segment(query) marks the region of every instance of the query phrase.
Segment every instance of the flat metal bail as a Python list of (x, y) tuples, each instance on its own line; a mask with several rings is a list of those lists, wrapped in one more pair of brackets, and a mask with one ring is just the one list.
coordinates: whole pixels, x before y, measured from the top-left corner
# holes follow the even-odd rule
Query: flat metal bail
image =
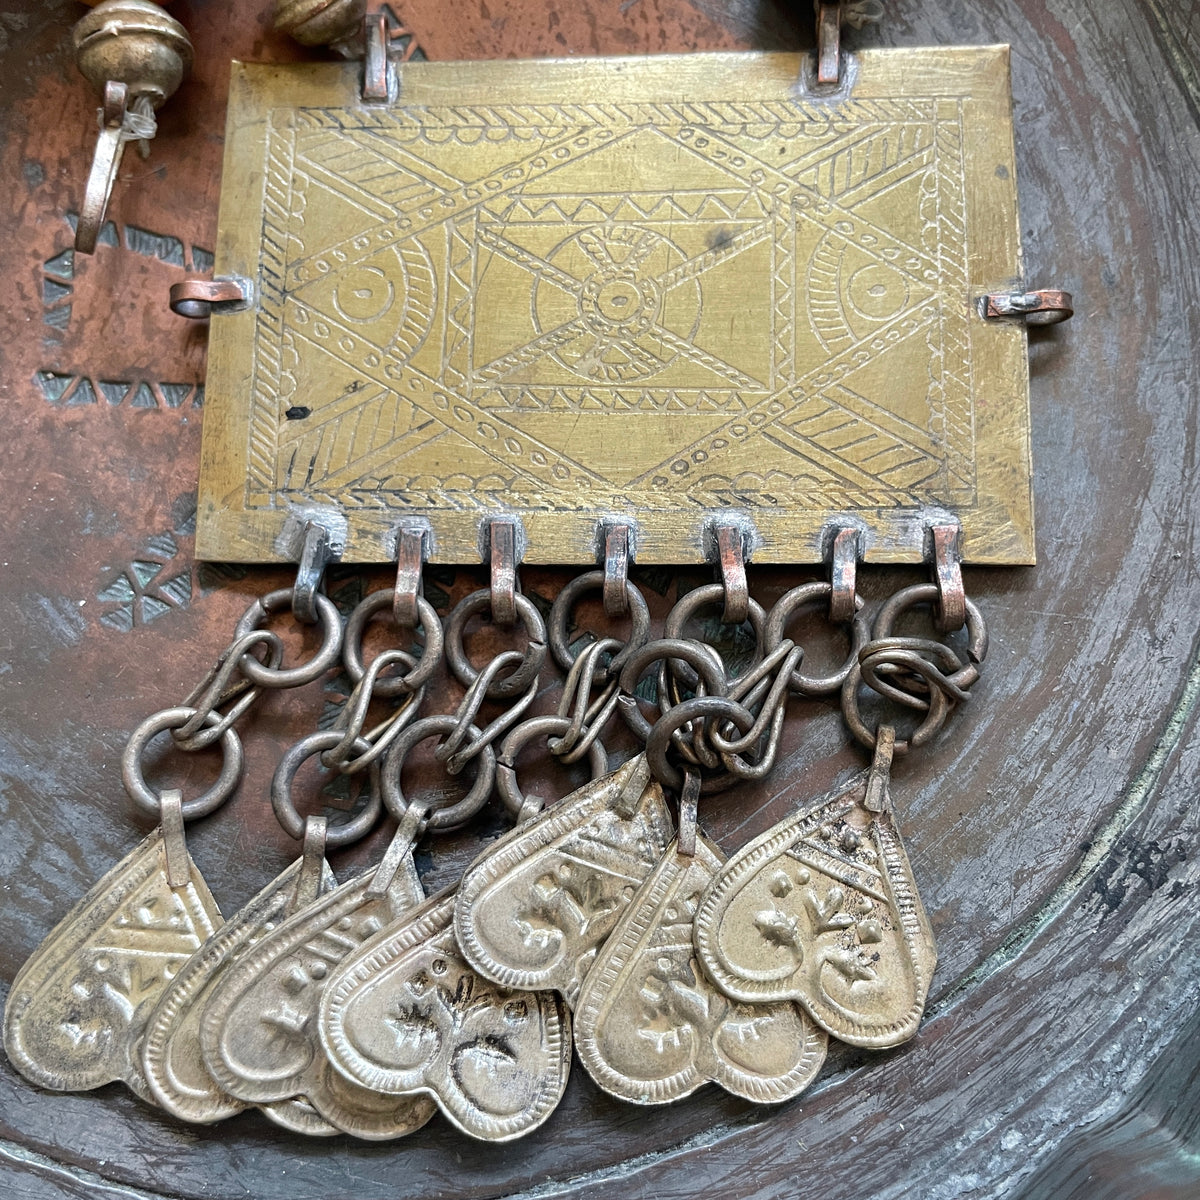
[(896, 738), (894, 728), (884, 724), (877, 730), (872, 764), (869, 770), (866, 790), (863, 805), (869, 812), (880, 813), (890, 807), (889, 782), (891, 769), (894, 758)]
[(169, 291), (169, 305), (174, 314), (193, 320), (204, 320), (219, 312), (235, 311), (245, 307), (251, 297), (249, 281), (233, 278), (211, 279), (189, 278), (172, 285)]
[(389, 41), (386, 12), (367, 13), (364, 19), (364, 40), (365, 46), (363, 79), (361, 96), (364, 102), (375, 103), (385, 102), (389, 99), (388, 76), (388, 58), (387, 49)]
[(488, 523), (487, 558), (490, 568), (490, 601), (492, 621), (501, 626), (513, 626), (517, 620), (516, 594), (519, 590), (517, 567), (523, 555), (524, 548), (519, 519), (506, 516), (491, 519)]
[(162, 792), (159, 800), (161, 812), (160, 823), (165, 852), (167, 881), (169, 886), (174, 889), (188, 886), (191, 882), (190, 861), (186, 846), (182, 805), (182, 791), (178, 789), (167, 789)]
[(861, 554), (862, 532), (856, 527), (843, 527), (837, 531), (832, 540), (830, 555), (831, 590), (830, 597), (830, 621), (837, 623), (847, 623), (853, 620), (857, 612), (856, 595), (856, 568)]
[(292, 612), (297, 620), (305, 624), (315, 624), (318, 619), (316, 596), (322, 584), (327, 565), (339, 557), (333, 547), (328, 530), (317, 521), (307, 521), (304, 527), (304, 536), (295, 583), (292, 592)]
[(701, 777), (697, 771), (685, 769), (679, 800), (679, 824), (677, 838), (677, 853), (691, 858), (695, 854), (697, 831), (698, 803), (701, 786)]
[(715, 541), (716, 563), (723, 588), (725, 603), (721, 621), (730, 624), (741, 624), (749, 617), (749, 596), (746, 569), (746, 531), (739, 522), (720, 522), (714, 524), (712, 531)]
[(936, 626), (940, 633), (948, 633), (961, 629), (967, 621), (966, 597), (961, 569), (960, 526), (956, 524), (934, 525), (929, 530), (930, 540), (927, 549), (931, 562), (934, 581), (938, 590), (938, 602), (936, 608)]
[(602, 589), (605, 614), (612, 618), (624, 617), (629, 613), (628, 582), (629, 567), (633, 559), (631, 523), (615, 522), (603, 524), (603, 565), (604, 575)]
[(423, 567), (427, 557), (430, 532), (427, 524), (415, 525), (400, 528), (397, 535), (396, 548), (397, 569), (393, 600), (393, 618), (397, 626), (406, 629), (413, 629), (420, 623), (420, 617), (418, 601), (423, 597)]
[(98, 136), (75, 234), (75, 248), (79, 253), (94, 254), (98, 236), (103, 225), (112, 191), (123, 153), (125, 142), (122, 132), (128, 107), (128, 89), (126, 84), (110, 80), (105, 84), (101, 111), (101, 128)]
[(296, 912), (314, 902), (319, 895), (324, 869), (328, 824), (325, 816), (309, 815), (305, 817), (302, 847), (302, 858), (292, 905), (290, 912)]

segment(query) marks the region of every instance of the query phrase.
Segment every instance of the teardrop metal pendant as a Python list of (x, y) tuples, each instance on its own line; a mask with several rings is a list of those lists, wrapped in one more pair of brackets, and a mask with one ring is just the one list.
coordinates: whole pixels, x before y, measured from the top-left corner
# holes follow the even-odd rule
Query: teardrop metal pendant
[(160, 827), (96, 883), (41, 944), (15, 977), (5, 1012), (4, 1039), (7, 1056), (25, 1077), (44, 1088), (65, 1091), (88, 1090), (119, 1079), (144, 1099), (154, 1102), (140, 1065), (139, 1041), (156, 1002), (179, 970), (222, 922), (217, 904), (185, 849), (187, 882), (173, 888), (169, 882), (166, 844)]
[(696, 961), (691, 925), (700, 897), (725, 861), (717, 847), (701, 835), (692, 856), (681, 855), (674, 841), (627, 908), (585, 980), (576, 1010), (575, 1041), (583, 1065), (602, 1088), (621, 1099), (640, 1104), (660, 1104), (680, 1099), (710, 1081), (741, 1097), (763, 1104), (794, 1098), (810, 1084), (825, 1058), (827, 1038), (800, 1005), (786, 1001), (752, 1004), (731, 1000), (710, 981)]
[(871, 774), (868, 770), (815, 806), (793, 815), (748, 844), (726, 863), (705, 894), (695, 920), (695, 945), (705, 970), (728, 996), (751, 1003), (795, 998), (832, 1036), (856, 1046), (889, 1047), (910, 1038), (918, 1027), (936, 961), (934, 941), (884, 790), (882, 811), (872, 812), (864, 804)]

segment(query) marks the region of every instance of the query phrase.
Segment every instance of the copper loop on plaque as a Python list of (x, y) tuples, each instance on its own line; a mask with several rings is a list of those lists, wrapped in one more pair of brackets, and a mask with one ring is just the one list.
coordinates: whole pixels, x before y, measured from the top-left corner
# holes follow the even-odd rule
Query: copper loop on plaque
[(302, 545), (298, 563), (296, 580), (292, 590), (291, 605), (293, 616), (303, 624), (315, 624), (318, 620), (316, 598), (322, 584), (327, 565), (339, 557), (332, 543), (329, 532), (323, 525), (315, 521), (308, 521), (305, 525)]
[(817, 0), (816, 7), (817, 35), (817, 83), (824, 85), (837, 85), (840, 74), (840, 29), (842, 17), (840, 0)]
[(987, 319), (993, 319), (1017, 317), (1024, 318), (1028, 325), (1049, 325), (1064, 322), (1074, 316), (1073, 299), (1071, 293), (1058, 289), (1042, 289), (1027, 292), (993, 293), (983, 295), (981, 303), (982, 315)]
[(611, 523), (604, 526), (603, 569), (603, 601), (606, 614), (610, 617), (620, 617), (628, 614), (630, 602), (629, 591), (629, 567), (632, 560), (631, 525), (622, 523)]
[(831, 551), (830, 577), (831, 587), (829, 613), (831, 621), (841, 623), (851, 622), (861, 604), (856, 601), (856, 570), (860, 555), (861, 531), (854, 527), (846, 527), (839, 530), (833, 540)]
[(519, 591), (517, 568), (519, 560), (516, 522), (510, 519), (497, 518), (490, 521), (488, 527), (488, 559), (490, 570), (490, 594), (492, 619), (496, 624), (507, 627), (517, 623), (517, 595)]
[(210, 280), (193, 278), (181, 281), (172, 285), (169, 291), (169, 306), (175, 314), (193, 320), (206, 320), (215, 312), (239, 308), (248, 302), (249, 296), (246, 285), (235, 279)]
[(388, 98), (388, 60), (387, 49), (389, 40), (387, 26), (387, 18), (385, 12), (367, 13), (364, 19), (364, 33), (365, 49), (363, 65), (362, 101), (370, 103), (386, 102)]
[(967, 619), (966, 598), (961, 569), (960, 525), (933, 525), (930, 530), (932, 567), (938, 596), (936, 611), (936, 626), (940, 633), (948, 633), (962, 628)]
[(425, 562), (428, 531), (422, 528), (402, 528), (397, 534), (396, 553), (397, 566), (393, 600), (393, 619), (398, 627), (413, 629), (420, 621), (418, 601), (423, 597), (423, 567)]
[(714, 532), (716, 542), (717, 562), (724, 598), (723, 622), (730, 624), (740, 624), (748, 618), (750, 601), (746, 571), (745, 534), (743, 529), (737, 524), (723, 522), (715, 525)]

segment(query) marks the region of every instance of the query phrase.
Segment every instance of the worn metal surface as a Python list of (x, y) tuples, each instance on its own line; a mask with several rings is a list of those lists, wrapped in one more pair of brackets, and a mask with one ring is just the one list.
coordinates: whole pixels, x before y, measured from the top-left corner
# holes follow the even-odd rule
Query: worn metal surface
[[(39, 1092), (0, 1061), (0, 1165), (8, 1191), (29, 1197), (269, 1196), (694, 1196), (697, 1187), (747, 1197), (844, 1195), (1123, 1200), (1136, 1193), (1185, 1200), (1197, 1191), (1197, 881), (1200, 672), (1195, 657), (1200, 605), (1196, 560), (1200, 250), (1190, 212), (1200, 171), (1200, 15), (1193, 4), (982, 1), (969, 7), (891, 0), (885, 25), (844, 33), (844, 44), (1012, 43), (1023, 236), (1031, 280), (1072, 290), (1079, 315), (1067, 326), (1031, 336), (1034, 483), (1042, 564), (1036, 571), (963, 570), (993, 632), (988, 674), (946, 737), (897, 765), (893, 787), (909, 855), (939, 944), (939, 964), (919, 1035), (888, 1055), (834, 1050), (810, 1092), (768, 1113), (710, 1087), (673, 1106), (639, 1110), (607, 1097), (579, 1070), (547, 1125), (511, 1147), (478, 1147), (436, 1119), (397, 1149), (335, 1140), (300, 1143), (250, 1112), (212, 1129), (185, 1129), (114, 1085), (86, 1095)], [(5, 924), (0, 965), (7, 981), (76, 898), (140, 837), (115, 769), (123, 738), (147, 713), (187, 691), (221, 647), (250, 598), (291, 581), (281, 572), (195, 569), (190, 510), (197, 469), (204, 330), (167, 312), (166, 292), (211, 250), (229, 59), (289, 60), (303, 52), (269, 30), (268, 5), (178, 0), (172, 7), (197, 46), (194, 73), (164, 108), (151, 161), (128, 156), (114, 195), (111, 236), (89, 260), (66, 259), (96, 99), (72, 65), (68, 31), (81, 10), (63, 0), (27, 0), (0, 13), (0, 167), (11, 182), (0, 256), (6, 280), (0, 397), (7, 422), (0, 457), (5, 520), (0, 526), (0, 793)], [(811, 45), (808, 7), (671, 3), (454, 6), (419, 0), (403, 13), (434, 58)], [(189, 829), (189, 847), (226, 912), (235, 911), (296, 855), (268, 808), (267, 789), (279, 752), (345, 695), (316, 686), (264, 701), (247, 744), (247, 785), (232, 805)], [(701, 802), (700, 823), (729, 852), (861, 766), (834, 711), (791, 718), (772, 779)], [(479, 825), (427, 845), (419, 856), (431, 889), (450, 883), (481, 845)], [(426, 593), (440, 610), (485, 583), (485, 572), (430, 570)], [(711, 578), (700, 570), (670, 577), (633, 568), (660, 619), (677, 591)], [(809, 575), (750, 565), (751, 590), (767, 602)], [(857, 589), (870, 605), (914, 573), (862, 568)], [(572, 573), (525, 569), (525, 592), (550, 599)], [(172, 773), (193, 792), (211, 776), (196, 755)], [(387, 830), (333, 865), (378, 859)], [(800, 669), (816, 674), (845, 655), (844, 642)], [(335, 568), (331, 590), (344, 602), (360, 588)], [(600, 628), (600, 595), (576, 619)]]
[(212, 320), (197, 537), (200, 557), (253, 563), (288, 557), (279, 537), (296, 512), (333, 510), (348, 524), (344, 562), (389, 561), (399, 519), (430, 519), (433, 562), (477, 562), (482, 527), (504, 512), (522, 519), (527, 563), (594, 563), (597, 520), (612, 512), (637, 517), (641, 563), (704, 562), (707, 527), (723, 509), (741, 510), (748, 547), (759, 562), (821, 561), (828, 522), (852, 513), (865, 525), (868, 562), (921, 561), (928, 523), (958, 517), (967, 561), (1012, 564), (1033, 561), (1024, 324), (985, 321), (975, 297), (1022, 281), (1006, 47), (862, 52), (837, 96), (811, 89), (802, 55), (716, 55), (402, 66), (397, 98), (383, 105), (359, 99), (361, 64), (290, 69), (240, 64), (233, 73), (215, 270), (252, 281), (253, 303)]

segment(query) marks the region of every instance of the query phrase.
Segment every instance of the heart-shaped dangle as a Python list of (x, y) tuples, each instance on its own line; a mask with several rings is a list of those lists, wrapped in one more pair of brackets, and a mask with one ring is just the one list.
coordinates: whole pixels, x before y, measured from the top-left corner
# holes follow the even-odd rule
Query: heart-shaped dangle
[[(205, 1065), (200, 1040), (200, 1021), (206, 1002), (229, 967), (307, 901), (336, 888), (336, 879), (323, 856), (324, 837), (313, 855), (306, 836), (305, 855), (286, 868), (205, 942), (183, 967), (160, 998), (148, 1022), (142, 1049), (142, 1066), (155, 1100), (172, 1115), (195, 1123), (213, 1123), (248, 1108), (248, 1103), (223, 1092)], [(311, 1109), (298, 1117), (294, 1112), (284, 1119), (289, 1128), (299, 1119), (306, 1133), (326, 1124)], [(308, 818), (308, 829), (324, 826), (324, 818)], [(328, 1134), (338, 1130), (327, 1125)]]
[(825, 1058), (827, 1038), (799, 1005), (785, 1001), (752, 1005), (729, 999), (699, 968), (693, 943), (693, 919), (702, 895), (725, 861), (718, 848), (701, 835), (697, 839), (694, 855), (685, 855), (673, 841), (623, 913), (583, 984), (575, 1014), (575, 1044), (585, 1068), (601, 1087), (619, 1098), (639, 1104), (661, 1104), (682, 1098), (709, 1081), (736, 1095), (757, 1102), (779, 1102), (796, 1096), (812, 1081)]
[(432, 899), (403, 922), (371, 939), (330, 980), (321, 1007), (321, 1035), (334, 1065), (359, 1085), (382, 1093), (432, 1096), (448, 1119), (464, 1133), (488, 1141), (509, 1141), (529, 1133), (544, 1122), (562, 1098), (569, 1071), (571, 1047), (569, 1011), (555, 993), (510, 991), (482, 978), (461, 956), (453, 927), (455, 896), (451, 892)]
[(222, 922), (217, 905), (185, 846), (180, 792), (165, 792), (161, 798), (162, 825), (92, 887), (35, 951), (14, 980), (5, 1012), (4, 1041), (9, 1059), (25, 1077), (45, 1088), (65, 1091), (88, 1090), (119, 1079), (144, 1099), (153, 1100), (140, 1064), (139, 1041), (155, 1004), (180, 969)]
[(316, 1015), (323, 990), (333, 970), (379, 930), (396, 922), (424, 898), (410, 855), (414, 829), (401, 826), (392, 842), (402, 844), (399, 855), (388, 854), (392, 864), (386, 887), (376, 887), (379, 871), (373, 869), (331, 891), (284, 921), (229, 967), (214, 987), (201, 1017), (201, 1043), (206, 1066), (223, 1091), (241, 1100), (262, 1104), (303, 1096), (323, 1118), (344, 1131), (375, 1138), (403, 1136), (423, 1126), (433, 1114), (434, 1105), (417, 1097), (404, 1105), (389, 1104), (381, 1113), (379, 1097), (345, 1084), (332, 1073), (316, 1033)]
[(530, 990), (556, 988), (572, 1005), (593, 958), (666, 845), (673, 828), (660, 785), (652, 780), (643, 754), (614, 772), (582, 787), (547, 810), (503, 836), (468, 868), (456, 894), (455, 929), (463, 956), (481, 975), (505, 986)]
[(895, 1045), (910, 1037), (917, 1029), (936, 962), (934, 940), (892, 816), (888, 784), (894, 734), (887, 728), (879, 730), (873, 767), (813, 807), (795, 814), (749, 843), (723, 866), (704, 896), (695, 921), (695, 945), (704, 969), (727, 996), (752, 1003), (797, 999), (830, 1035), (854, 1045), (878, 1048)]

